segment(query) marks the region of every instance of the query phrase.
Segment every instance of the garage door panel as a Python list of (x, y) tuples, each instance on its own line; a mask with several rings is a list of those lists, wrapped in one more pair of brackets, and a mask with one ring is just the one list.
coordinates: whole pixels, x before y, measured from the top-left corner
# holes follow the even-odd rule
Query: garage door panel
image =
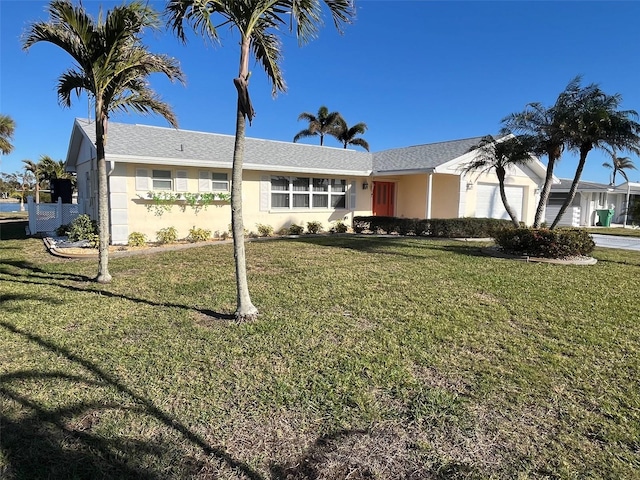
[[(475, 216), (479, 218), (489, 218), (510, 219), (502, 202), (498, 185), (488, 184), (478, 184), (476, 195), (476, 211)], [(522, 220), (522, 216), (524, 189), (523, 187), (506, 186), (505, 191), (509, 204), (517, 215), (518, 220)]]

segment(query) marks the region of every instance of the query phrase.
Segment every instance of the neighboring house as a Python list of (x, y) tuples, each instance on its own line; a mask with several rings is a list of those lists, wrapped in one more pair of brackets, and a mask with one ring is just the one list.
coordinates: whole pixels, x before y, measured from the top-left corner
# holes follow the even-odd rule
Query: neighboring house
[[(597, 210), (614, 209), (612, 223), (623, 224), (627, 201), (627, 194), (629, 198), (629, 204), (632, 205), (636, 198), (640, 198), (640, 184), (631, 182), (615, 186), (595, 182), (579, 181), (577, 191), (572, 203), (565, 212), (558, 225), (578, 227), (596, 226), (599, 221)], [(546, 207), (545, 220), (549, 226), (554, 221), (569, 192), (573, 179), (560, 179), (560, 183), (551, 186), (551, 193)], [(626, 222), (631, 225), (631, 218)]]
[[(389, 215), (414, 218), (488, 217), (507, 218), (498, 191), (497, 179), (493, 173), (469, 176), (462, 175), (462, 168), (475, 154), (469, 151), (482, 137), (403, 148), (371, 153), (328, 147), (250, 138), (246, 138), (243, 177), (243, 215), (246, 229), (255, 231), (256, 224), (270, 225), (277, 231), (292, 224), (304, 225), (310, 221), (320, 221), (326, 230), (333, 221), (342, 220), (349, 224), (355, 215)], [(106, 147), (108, 167), (112, 244), (124, 244), (133, 231), (144, 233), (153, 241), (159, 228), (174, 226), (180, 237), (185, 237), (191, 227), (204, 228), (220, 233), (228, 231), (231, 217), (229, 202), (217, 201), (205, 208), (194, 208), (185, 200), (170, 201), (171, 210), (162, 210), (148, 195), (155, 191), (155, 197), (180, 195), (191, 198), (196, 195), (229, 194), (234, 140), (233, 136), (110, 122)], [(78, 201), (80, 209), (97, 219), (97, 180), (94, 124), (83, 120), (75, 120), (67, 156), (67, 169), (77, 173)], [(534, 157), (528, 166), (514, 169), (506, 176), (507, 194), (520, 219), (529, 225), (533, 221), (539, 186), (544, 182), (545, 166)]]

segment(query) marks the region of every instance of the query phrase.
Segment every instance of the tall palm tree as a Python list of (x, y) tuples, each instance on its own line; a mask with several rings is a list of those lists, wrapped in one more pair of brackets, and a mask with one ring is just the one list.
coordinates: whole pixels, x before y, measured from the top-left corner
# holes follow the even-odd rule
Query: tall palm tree
[(335, 125), (337, 119), (341, 117), (339, 112), (330, 112), (326, 106), (321, 106), (316, 115), (306, 112), (301, 113), (298, 118), (298, 121), (303, 120), (308, 122), (308, 128), (300, 131), (295, 136), (293, 140), (294, 143), (303, 138), (314, 136), (319, 136), (321, 146), (323, 145), (325, 135), (330, 134)]
[(109, 223), (108, 200), (108, 184), (105, 153), (107, 127), (109, 115), (116, 111), (132, 111), (143, 114), (155, 113), (161, 115), (173, 126), (177, 128), (177, 120), (169, 105), (162, 101), (146, 81), (151, 73), (162, 73), (172, 81), (183, 80), (182, 73), (176, 60), (167, 56), (150, 53), (141, 40), (142, 33), (148, 28), (155, 29), (160, 26), (160, 19), (156, 12), (144, 2), (138, 0), (115, 7), (104, 15), (100, 12), (97, 22), (81, 6), (75, 6), (68, 0), (53, 0), (48, 7), (50, 18), (48, 22), (35, 22), (30, 25), (23, 40), (23, 47), (26, 51), (37, 42), (47, 42), (59, 46), (74, 59), (76, 65), (62, 74), (58, 81), (57, 90), (59, 101), (63, 106), (70, 107), (72, 93), (86, 92), (93, 103), (95, 114), (97, 168), (98, 174), (99, 266), (96, 281), (106, 284), (112, 280), (108, 268)]
[(511, 166), (524, 165), (532, 160), (530, 152), (533, 145), (528, 136), (522, 140), (511, 135), (497, 140), (492, 135), (487, 135), (481, 139), (479, 143), (470, 149), (470, 151), (477, 151), (474, 159), (464, 165), (462, 171), (465, 173), (486, 173), (494, 170), (499, 182), (499, 189), (502, 202), (513, 224), (517, 228), (520, 226), (518, 217), (508, 201), (505, 189), (505, 180), (507, 171)]
[(369, 152), (369, 145), (367, 141), (357, 135), (363, 135), (367, 129), (367, 125), (365, 123), (361, 122), (351, 127), (349, 127), (344, 119), (341, 117), (336, 119), (335, 127), (332, 129), (331, 133), (337, 140), (343, 144), (344, 150), (350, 145), (355, 145), (360, 146)]
[(13, 151), (13, 146), (11, 142), (15, 129), (15, 123), (13, 119), (9, 116), (4, 114), (0, 114), (0, 154), (7, 155)]
[(569, 120), (567, 129), (569, 133), (567, 145), (570, 149), (579, 152), (579, 159), (573, 181), (568, 194), (550, 228), (555, 228), (575, 196), (580, 178), (585, 165), (588, 153), (594, 148), (603, 148), (607, 146), (613, 149), (640, 153), (640, 123), (636, 122), (638, 115), (634, 110), (619, 110), (622, 100), (621, 94), (607, 95), (596, 86), (595, 88), (585, 89), (579, 99), (578, 106), (574, 114)]
[(166, 9), (170, 25), (182, 41), (186, 40), (184, 24), (189, 24), (198, 34), (215, 42), (219, 42), (218, 26), (228, 26), (238, 33), (240, 44), (240, 59), (238, 76), (232, 80), (237, 90), (236, 130), (233, 156), (231, 206), (237, 293), (237, 308), (235, 314), (237, 321), (253, 320), (259, 312), (251, 302), (246, 275), (246, 261), (244, 245), (244, 231), (242, 211), (242, 172), (246, 126), (245, 118), (251, 122), (255, 113), (251, 103), (248, 89), (250, 73), (249, 68), (250, 56), (262, 65), (272, 86), (272, 95), (285, 91), (286, 87), (280, 64), (282, 59), (281, 44), (278, 35), (280, 28), (288, 25), (295, 33), (299, 43), (303, 44), (315, 37), (322, 23), (322, 4), (327, 5), (336, 28), (340, 31), (343, 24), (350, 23), (354, 13), (353, 0), (193, 0), (170, 0)]
[(544, 214), (553, 181), (553, 174), (556, 163), (560, 160), (569, 136), (566, 127), (567, 121), (576, 109), (576, 102), (586, 89), (594, 89), (594, 84), (587, 87), (581, 87), (581, 76), (573, 78), (559, 95), (553, 106), (547, 107), (538, 102), (534, 102), (527, 105), (524, 111), (511, 114), (501, 120), (505, 128), (503, 133), (513, 132), (518, 134), (522, 140), (524, 136), (530, 137), (533, 141), (532, 153), (536, 155), (545, 155), (547, 159), (546, 174), (535, 215), (533, 227), (538, 229), (544, 220)]
[(26, 159), (21, 161), (25, 164), (24, 169), (32, 175), (34, 179), (35, 185), (35, 202), (40, 204), (40, 189), (44, 180), (43, 170), (40, 162), (34, 162), (28, 159)]
[(611, 162), (605, 162), (601, 165), (608, 169), (612, 170), (612, 175), (610, 180), (610, 185), (615, 185), (616, 175), (618, 172), (628, 183), (628, 177), (625, 170), (636, 169), (636, 167), (630, 157), (619, 157), (614, 149), (607, 147), (602, 148), (611, 158)]

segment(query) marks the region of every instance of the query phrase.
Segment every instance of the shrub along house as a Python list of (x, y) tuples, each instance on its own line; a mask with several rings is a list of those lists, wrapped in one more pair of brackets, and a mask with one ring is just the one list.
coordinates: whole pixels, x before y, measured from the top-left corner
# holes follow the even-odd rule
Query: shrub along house
[[(372, 153), (320, 146), (250, 138), (246, 138), (243, 178), (243, 209), (245, 228), (252, 232), (257, 224), (271, 225), (275, 231), (293, 224), (301, 225), (318, 220), (326, 230), (331, 223), (340, 220), (348, 224), (358, 215), (379, 215), (418, 218), (488, 217), (507, 218), (499, 196), (497, 179), (493, 173), (470, 176), (462, 175), (462, 166), (475, 155), (468, 150), (482, 138), (477, 138), (395, 149)], [(186, 237), (190, 227), (204, 228), (220, 233), (228, 231), (231, 215), (228, 201), (234, 136), (110, 122), (106, 152), (109, 181), (109, 203), (112, 244), (125, 244), (131, 232), (143, 232), (152, 241), (161, 228), (172, 226), (178, 230), (179, 237)], [(97, 219), (97, 183), (95, 130), (90, 122), (77, 119), (74, 123), (66, 161), (67, 169), (77, 173), (79, 209)], [(512, 169), (506, 180), (508, 197), (523, 222), (532, 224), (537, 198), (537, 190), (544, 180), (545, 168), (536, 158), (528, 166)]]

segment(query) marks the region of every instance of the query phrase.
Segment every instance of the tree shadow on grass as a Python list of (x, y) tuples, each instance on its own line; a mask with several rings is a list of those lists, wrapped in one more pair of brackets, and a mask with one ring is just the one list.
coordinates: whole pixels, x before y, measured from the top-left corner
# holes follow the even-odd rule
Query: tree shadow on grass
[[(28, 262), (22, 261), (9, 261), (0, 266), (0, 273), (8, 276), (7, 281), (27, 284), (52, 286), (76, 292), (97, 294), (109, 298), (117, 298), (155, 307), (177, 308), (196, 312), (208, 319), (230, 321), (235, 320), (235, 315), (228, 313), (223, 313), (208, 309), (201, 309), (186, 305), (167, 302), (156, 302), (142, 298), (116, 293), (100, 288), (93, 288), (101, 285), (94, 282), (92, 278), (82, 275), (46, 271)], [(67, 281), (78, 282), (86, 284), (87, 288), (60, 282)], [(52, 284), (51, 280), (58, 281)], [(0, 275), (0, 280), (4, 279)]]
[[(175, 470), (171, 476), (177, 478), (187, 478), (202, 470), (205, 462), (180, 454), (176, 461), (176, 447), (170, 444), (170, 440), (135, 440), (121, 436), (109, 439), (91, 432), (92, 427), (106, 410), (129, 411), (152, 418), (167, 429), (177, 434), (203, 454), (252, 480), (263, 478), (243, 462), (234, 459), (223, 450), (213, 447), (177, 419), (159, 408), (149, 399), (139, 394), (94, 363), (42, 337), (20, 329), (4, 321), (0, 321), (0, 326), (10, 334), (17, 336), (82, 368), (89, 376), (30, 370), (9, 373), (0, 377), (0, 395), (8, 413), (10, 404), (19, 406), (21, 414), (10, 416), (3, 411), (0, 417), (3, 433), (0, 437), (0, 445), (9, 465), (0, 473), (9, 477), (64, 479), (68, 478), (145, 479), (167, 478), (167, 465)], [(132, 408), (104, 402), (79, 402), (58, 408), (48, 408), (16, 390), (24, 386), (25, 380), (52, 381), (72, 382), (76, 388), (102, 388), (113, 389), (136, 406)], [(141, 465), (135, 465), (137, 457), (145, 457)]]
[(8, 221), (0, 223), (0, 240), (20, 240), (27, 239), (26, 230), (26, 226), (28, 225), (28, 221), (24, 220), (18, 220), (16, 221)]
[[(401, 256), (414, 259), (424, 259), (430, 257), (429, 252), (436, 250), (467, 256), (484, 256), (475, 242), (464, 242), (443, 238), (420, 237), (412, 236), (372, 236), (361, 235), (357, 236), (328, 236), (291, 239), (290, 241), (351, 250), (362, 253)], [(423, 249), (424, 254), (409, 253), (405, 252), (411, 249), (414, 253), (417, 248)]]

